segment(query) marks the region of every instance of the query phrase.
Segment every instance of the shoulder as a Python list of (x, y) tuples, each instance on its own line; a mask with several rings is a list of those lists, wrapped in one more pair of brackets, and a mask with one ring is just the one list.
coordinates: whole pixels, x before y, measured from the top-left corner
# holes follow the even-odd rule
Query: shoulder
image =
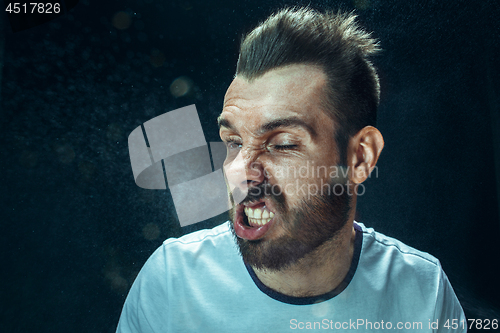
[(357, 222), (363, 233), (363, 255), (368, 256), (377, 256), (382, 259), (393, 260), (400, 260), (415, 265), (424, 266), (428, 266), (429, 268), (438, 267), (440, 268), (440, 264), (439, 260), (430, 254), (416, 249), (394, 238), (385, 235), (376, 231), (372, 228), (368, 228), (363, 224)]
[(205, 229), (194, 232), (183, 236), (179, 238), (169, 238), (163, 242), (162, 247), (173, 248), (177, 247), (181, 248), (185, 248), (196, 247), (200, 245), (205, 245), (216, 244), (220, 242), (225, 243), (228, 239), (231, 240), (231, 232), (229, 222), (226, 222), (222, 224), (211, 229)]
[[(365, 226), (357, 222), (362, 231), (363, 239), (359, 265), (355, 277), (358, 286), (371, 295), (382, 295), (382, 299), (391, 299), (394, 306), (398, 309), (408, 309), (408, 316), (416, 316), (417, 313), (428, 319), (465, 318), (459, 302), (448, 279), (441, 266), (439, 260), (430, 254), (413, 248), (394, 238), (385, 235)], [(402, 307), (409, 299), (413, 300), (411, 307)]]
[(363, 235), (363, 239), (359, 265), (359, 277), (363, 277), (363, 281), (376, 290), (387, 284), (396, 287), (400, 290), (414, 291), (416, 287), (427, 296), (431, 296), (436, 297), (439, 291), (443, 272), (439, 260), (430, 254), (413, 248), (394, 238), (385, 235), (363, 225), (358, 223), (362, 229)]
[(178, 264), (185, 266), (186, 260), (191, 264), (195, 264), (196, 261), (204, 257), (216, 255), (216, 253), (227, 250), (232, 248), (236, 249), (230, 228), (229, 223), (226, 222), (211, 229), (200, 230), (183, 236), (178, 238), (170, 238), (164, 241), (160, 247), (153, 253), (146, 263), (145, 267), (151, 265), (156, 265), (158, 264), (174, 266)]
[(238, 254), (228, 223), (226, 222), (212, 229), (201, 230), (183, 236), (179, 238), (169, 238), (152, 254), (143, 266), (135, 280), (129, 295), (142, 294), (166, 295), (182, 287), (182, 282), (187, 279), (196, 281), (200, 274), (207, 276), (214, 273), (217, 269), (223, 269), (234, 264), (237, 260)]
[[(199, 231), (176, 238), (167, 239), (149, 258), (141, 269), (130, 290), (123, 308), (117, 332), (157, 332), (169, 329), (172, 324), (171, 320), (166, 320), (168, 313), (173, 313), (170, 309), (179, 309), (185, 299), (183, 298), (206, 281), (213, 281), (212, 276), (216, 275), (218, 265), (214, 265), (214, 261), (227, 266), (230, 260), (237, 257), (237, 252), (227, 249), (234, 244), (228, 222), (226, 222), (212, 229)], [(196, 283), (186, 283), (188, 281)]]

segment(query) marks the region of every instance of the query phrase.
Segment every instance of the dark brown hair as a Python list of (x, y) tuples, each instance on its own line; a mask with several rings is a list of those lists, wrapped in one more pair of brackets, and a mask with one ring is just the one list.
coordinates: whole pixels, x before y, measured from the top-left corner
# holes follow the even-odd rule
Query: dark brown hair
[(268, 71), (280, 67), (293, 64), (309, 64), (321, 67), (327, 76), (326, 99), (320, 103), (339, 125), (335, 134), (335, 138), (339, 149), (341, 162), (345, 163), (347, 146), (350, 137), (367, 125), (375, 126), (380, 93), (378, 76), (373, 65), (367, 58), (380, 50), (377, 41), (357, 24), (354, 13), (323, 13), (307, 8), (286, 8), (272, 15), (245, 36), (241, 42), (236, 74), (250, 80), (260, 77)]

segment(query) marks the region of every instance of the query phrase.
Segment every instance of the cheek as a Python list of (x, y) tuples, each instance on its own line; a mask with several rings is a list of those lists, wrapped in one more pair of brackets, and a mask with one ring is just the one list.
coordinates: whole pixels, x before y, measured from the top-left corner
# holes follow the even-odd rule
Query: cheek
[(269, 162), (264, 165), (264, 171), (267, 178), (271, 184), (276, 185), (283, 186), (289, 182), (294, 179), (295, 168), (294, 164), (286, 161), (280, 160), (282, 161), (274, 161), (271, 163)]
[(309, 172), (310, 168), (307, 163), (285, 163), (281, 164), (274, 164), (272, 168), (268, 167), (266, 170), (268, 174), (269, 184), (278, 186), (283, 198), (293, 205), (293, 201), (300, 200), (296, 198), (302, 198), (304, 194), (304, 188), (307, 188), (307, 183), (310, 182)]
[(329, 186), (330, 182), (330, 176), (336, 172), (338, 173), (336, 165), (327, 164), (317, 164), (319, 161), (308, 161), (299, 164), (295, 163), (290, 163), (286, 165), (275, 165), (273, 169), (269, 180), (271, 184), (279, 186), (284, 198), (291, 207), (297, 206), (304, 200), (326, 193), (325, 186)]
[(313, 179), (315, 176), (313, 168), (315, 167), (314, 161), (303, 160), (298, 163), (295, 161), (291, 162), (291, 161), (273, 165), (272, 169), (268, 168), (270, 176), (274, 178), (275, 181), (284, 184), (298, 181), (299, 183), (308, 182), (312, 182), (316, 181)]

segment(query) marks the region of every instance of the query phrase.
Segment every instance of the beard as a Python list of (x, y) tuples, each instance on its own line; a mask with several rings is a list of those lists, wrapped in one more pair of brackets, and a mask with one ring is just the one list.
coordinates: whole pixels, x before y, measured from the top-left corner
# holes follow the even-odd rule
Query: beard
[[(274, 227), (281, 227), (285, 232), (276, 239), (268, 240), (264, 239), (250, 240), (239, 238), (234, 231), (234, 218), (235, 204), (229, 213), (232, 220), (231, 229), (237, 243), (244, 262), (258, 269), (265, 269), (273, 271), (281, 270), (291, 266), (307, 255), (313, 252), (328, 241), (334, 239), (340, 231), (347, 223), (351, 209), (352, 199), (347, 190), (347, 184), (340, 184), (331, 182), (322, 189), (328, 188), (332, 191), (323, 191), (319, 194), (303, 197), (296, 207), (290, 207), (282, 191), (276, 191), (277, 185), (271, 186), (268, 182), (249, 189), (248, 194), (240, 204), (261, 199), (265, 197), (274, 202), (277, 212)], [(338, 196), (333, 189), (341, 185), (343, 191)]]

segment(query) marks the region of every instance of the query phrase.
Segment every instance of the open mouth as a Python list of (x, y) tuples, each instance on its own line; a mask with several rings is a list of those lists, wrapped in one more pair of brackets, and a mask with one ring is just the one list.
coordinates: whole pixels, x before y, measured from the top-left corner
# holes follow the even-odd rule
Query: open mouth
[(264, 202), (261, 202), (256, 204), (250, 205), (245, 205), (243, 212), (243, 220), (244, 224), (250, 227), (257, 227), (264, 226), (272, 220), (275, 215), (273, 212), (268, 209)]
[(233, 226), (238, 237), (249, 240), (256, 240), (262, 238), (270, 228), (274, 221), (275, 213), (271, 211), (264, 201), (257, 202), (253, 202), (242, 205), (238, 205)]

